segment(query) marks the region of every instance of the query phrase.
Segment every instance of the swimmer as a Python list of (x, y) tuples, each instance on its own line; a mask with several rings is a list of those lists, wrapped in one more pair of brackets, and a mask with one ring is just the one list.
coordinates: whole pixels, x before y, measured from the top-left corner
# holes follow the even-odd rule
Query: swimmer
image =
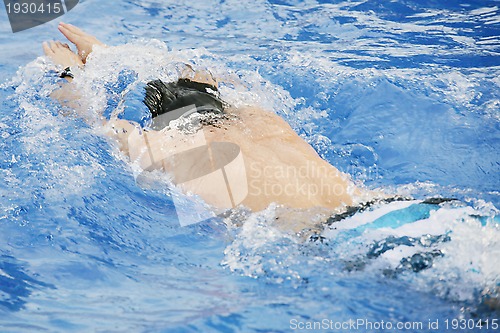
[[(192, 71), (187, 77), (181, 77), (175, 82), (150, 81), (146, 87), (145, 102), (153, 116), (151, 128), (142, 128), (137, 124), (123, 119), (113, 119), (105, 122), (110, 135), (118, 141), (122, 152), (145, 170), (164, 170), (184, 191), (197, 194), (211, 206), (222, 209), (232, 208), (239, 204), (253, 211), (263, 210), (273, 203), (292, 209), (314, 211), (337, 212), (361, 202), (373, 199), (372, 193), (354, 185), (349, 178), (327, 162), (280, 117), (274, 113), (254, 106), (235, 108), (220, 98), (216, 81), (209, 73)], [(55, 63), (65, 69), (60, 75), (70, 82), (74, 79), (71, 67), (84, 68), (88, 56), (96, 46), (106, 47), (103, 43), (73, 25), (60, 23), (59, 30), (77, 49), (76, 53), (72, 52), (68, 44), (53, 41), (43, 43), (44, 53)], [(206, 170), (215, 172), (221, 164), (212, 160), (216, 153), (225, 162), (232, 161), (236, 155), (241, 156), (240, 164), (233, 163), (233, 168), (226, 167), (224, 178), (235, 177), (246, 190), (241, 200), (232, 200), (228, 205), (226, 183), (201, 177), (198, 181), (185, 181), (189, 176), (207, 174)], [(191, 113), (208, 114), (218, 121), (205, 123), (199, 131), (203, 136), (185, 133), (168, 124), (177, 117), (188, 117)], [(204, 149), (192, 149), (200, 140), (212, 147), (227, 147), (216, 152), (212, 149), (210, 158), (204, 158)], [(231, 188), (233, 196), (238, 189)], [(170, 158), (176, 154), (182, 158)]]
[[(192, 71), (188, 65), (185, 75), (174, 82), (152, 81), (147, 84), (144, 101), (153, 116), (151, 128), (142, 128), (134, 122), (112, 118), (105, 122), (109, 135), (118, 141), (122, 152), (145, 170), (162, 170), (171, 175), (174, 182), (187, 192), (195, 193), (215, 208), (225, 209), (237, 206), (232, 201), (228, 206), (226, 185), (223, 181), (200, 177), (203, 181), (195, 182), (182, 181), (193, 175), (203, 175), (206, 170), (215, 171), (220, 165), (213, 158), (214, 153), (220, 153), (224, 162), (233, 160), (235, 148), (241, 153), (243, 162), (232, 168), (226, 166), (225, 178), (234, 176), (248, 185), (248, 192), (241, 201), (236, 203), (258, 212), (274, 203), (286, 208), (277, 212), (277, 226), (284, 221), (282, 228), (299, 233), (313, 241), (321, 240), (321, 230), (335, 224), (330, 233), (340, 232), (353, 215), (370, 209), (373, 204), (386, 204), (402, 199), (371, 192), (355, 186), (347, 176), (322, 159), (311, 146), (298, 136), (284, 120), (272, 112), (256, 107), (233, 107), (220, 98), (216, 81), (209, 73)], [(84, 67), (88, 56), (96, 46), (107, 47), (94, 37), (69, 24), (61, 23), (58, 28), (64, 36), (77, 47), (77, 53), (72, 52), (68, 44), (57, 42), (47, 42), (42, 45), (46, 55), (56, 64), (63, 67), (61, 75), (70, 83), (74, 78), (71, 67)], [(171, 122), (178, 118), (189, 117), (194, 113), (212, 114), (215, 121), (203, 123), (198, 136), (178, 130)], [(212, 149), (212, 158), (206, 158), (204, 150), (192, 149), (200, 146), (200, 136), (206, 145), (226, 143), (228, 148), (220, 150)], [(499, 309), (498, 292), (496, 288), (485, 292), (485, 304), (494, 309)], [(430, 205), (435, 208), (451, 199), (439, 198), (426, 200), (416, 203), (419, 208)], [(75, 96), (68, 97), (68, 90), (60, 99), (79, 98)], [(422, 219), (420, 210), (415, 219)], [(411, 213), (406, 218), (411, 218), (415, 214)], [(188, 150), (195, 153), (185, 154)]]

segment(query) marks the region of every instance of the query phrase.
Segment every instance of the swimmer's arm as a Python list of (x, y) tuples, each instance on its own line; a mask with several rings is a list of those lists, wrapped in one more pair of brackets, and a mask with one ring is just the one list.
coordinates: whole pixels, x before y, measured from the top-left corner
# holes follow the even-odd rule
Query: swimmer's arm
[(104, 126), (107, 129), (105, 134), (112, 137), (118, 141), (120, 150), (132, 160), (134, 160), (141, 156), (146, 152), (150, 155), (154, 153), (151, 149), (155, 150), (155, 145), (150, 146), (148, 142), (156, 142), (163, 137), (161, 132), (149, 129), (147, 130), (143, 128), (138, 124), (131, 121), (120, 119), (113, 119), (109, 121), (105, 121)]
[[(79, 101), (81, 97), (74, 87), (67, 83), (61, 84), (59, 89), (54, 90), (50, 95), (52, 99), (59, 101), (62, 106), (66, 106), (71, 108), (77, 110), (79, 109), (79, 105), (78, 101)], [(73, 80), (69, 76), (67, 79)]]
[(72, 110), (80, 117), (90, 124), (94, 120), (90, 114), (88, 113), (88, 109), (85, 102), (74, 84), (68, 82), (66, 83), (61, 83), (59, 88), (54, 90), (50, 95), (52, 99), (56, 100), (62, 105), (60, 106), (66, 107)]
[(114, 138), (119, 142), (120, 148), (125, 154), (129, 155), (129, 136), (138, 128), (134, 124), (129, 121), (120, 119), (114, 119), (104, 123), (105, 128), (107, 129), (105, 133), (107, 135)]

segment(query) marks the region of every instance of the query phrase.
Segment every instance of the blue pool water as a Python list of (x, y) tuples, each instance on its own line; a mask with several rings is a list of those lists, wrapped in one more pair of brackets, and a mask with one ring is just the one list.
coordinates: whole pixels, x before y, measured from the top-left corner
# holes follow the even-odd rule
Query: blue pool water
[[(98, 112), (121, 113), (134, 106), (133, 94), (140, 82), (155, 77), (172, 78), (177, 63), (189, 62), (200, 68), (209, 68), (216, 76), (245, 82), (243, 86), (221, 88), (222, 97), (234, 104), (259, 104), (279, 114), (327, 160), (367, 187), (416, 198), (415, 202), (396, 202), (354, 216), (323, 232), (324, 242), (303, 242), (301, 238), (273, 226), (276, 206), (255, 214), (242, 211), (224, 219), (180, 227), (171, 198), (194, 200), (163, 187), (148, 188), (135, 183), (135, 166), (120, 154), (116, 144), (105, 137), (99, 124), (90, 125), (49, 98), (57, 83), (52, 66), (41, 55), (41, 41), (58, 38), (56, 21), (12, 35), (4, 9), (0, 21), (1, 90), (0, 132), (0, 332), (290, 332), (309, 323), (330, 320), (337, 324), (360, 319), (373, 325), (335, 330), (349, 332), (395, 332), (376, 323), (417, 323), (404, 332), (498, 332), (491, 324), (500, 316), (485, 303), (498, 296), (500, 281), (500, 229), (498, 219), (500, 203), (500, 1), (369, 0), (349, 1), (300, 0), (214, 1), (86, 0), (64, 16), (64, 21), (83, 27), (109, 45), (122, 46), (95, 51), (77, 85), (88, 103), (86, 118), (92, 122)], [(461, 201), (440, 206), (420, 204), (418, 200), (436, 196), (453, 197)], [(453, 319), (466, 320), (467, 329), (452, 329)], [(315, 331), (330, 331), (324, 326)]]

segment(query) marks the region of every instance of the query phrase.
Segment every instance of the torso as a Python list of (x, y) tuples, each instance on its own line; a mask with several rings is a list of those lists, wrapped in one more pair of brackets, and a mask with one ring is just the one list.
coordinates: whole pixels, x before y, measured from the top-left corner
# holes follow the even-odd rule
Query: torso
[[(185, 190), (199, 195), (208, 203), (220, 208), (232, 208), (226, 206), (241, 204), (255, 211), (266, 209), (272, 202), (294, 208), (304, 208), (321, 207), (332, 209), (353, 204), (353, 195), (359, 192), (344, 174), (319, 157), (315, 150), (296, 134), (284, 120), (275, 114), (255, 108), (241, 108), (227, 111), (235, 116), (218, 126), (205, 126), (195, 134), (187, 135), (176, 130), (169, 130), (146, 132), (129, 128), (126, 134), (118, 136), (131, 160), (139, 164), (144, 170), (162, 169), (171, 174)], [(232, 161), (221, 174), (215, 155), (226, 162)], [(239, 147), (240, 155), (235, 159), (234, 147)], [(212, 145), (221, 142), (233, 143), (230, 145)], [(191, 179), (209, 172), (213, 172), (208, 176)], [(196, 148), (206, 144), (211, 150)], [(233, 197), (228, 201), (228, 188)], [(224, 149), (213, 150), (216, 146)]]

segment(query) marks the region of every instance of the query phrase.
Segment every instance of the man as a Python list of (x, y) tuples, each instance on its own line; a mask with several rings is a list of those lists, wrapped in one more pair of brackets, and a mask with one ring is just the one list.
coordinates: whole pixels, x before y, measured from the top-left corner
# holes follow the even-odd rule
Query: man
[[(286, 122), (274, 113), (252, 106), (236, 108), (229, 105), (219, 98), (215, 81), (208, 73), (194, 72), (187, 78), (180, 78), (178, 82), (165, 83), (158, 80), (148, 83), (145, 101), (154, 116), (166, 116), (177, 113), (183, 119), (203, 114), (217, 118), (217, 122), (201, 121), (203, 125), (196, 133), (188, 133), (170, 124), (171, 119), (159, 126), (146, 129), (128, 120), (112, 119), (106, 123), (110, 135), (119, 141), (121, 150), (144, 170), (163, 170), (172, 176), (173, 181), (185, 191), (197, 194), (210, 205), (222, 210), (242, 204), (254, 211), (263, 210), (272, 203), (298, 209), (324, 208), (330, 212), (368, 200), (369, 192), (356, 187), (347, 176), (319, 157), (315, 150), (296, 134)], [(84, 68), (87, 57), (96, 45), (105, 46), (96, 38), (69, 24), (61, 23), (59, 27), (60, 32), (77, 47), (77, 54), (72, 52), (67, 44), (52, 42), (42, 44), (46, 55), (55, 63), (65, 68), (61, 75), (71, 82), (74, 78), (70, 68), (76, 66)]]

